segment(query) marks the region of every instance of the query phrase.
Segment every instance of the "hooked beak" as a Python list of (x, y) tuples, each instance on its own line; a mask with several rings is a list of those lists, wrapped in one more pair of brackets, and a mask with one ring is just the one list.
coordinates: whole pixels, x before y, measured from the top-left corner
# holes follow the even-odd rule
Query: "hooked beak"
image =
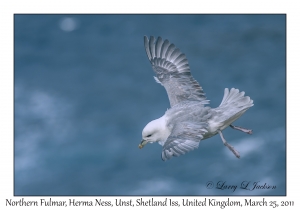
[(138, 147), (141, 149), (148, 143), (146, 140), (142, 140)]

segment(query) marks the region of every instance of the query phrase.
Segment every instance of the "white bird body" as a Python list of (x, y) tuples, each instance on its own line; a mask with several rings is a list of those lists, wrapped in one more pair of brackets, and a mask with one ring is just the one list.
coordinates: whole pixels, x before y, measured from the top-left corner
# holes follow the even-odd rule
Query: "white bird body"
[(139, 147), (143, 148), (145, 144), (150, 143), (157, 142), (163, 146), (162, 159), (165, 160), (169, 159), (173, 156), (178, 156), (183, 154), (198, 147), (200, 141), (211, 137), (219, 133), (224, 144), (239, 158), (239, 153), (230, 145), (227, 143), (222, 134), (222, 130), (226, 129), (229, 126), (235, 129), (251, 134), (251, 130), (231, 125), (237, 119), (247, 110), (253, 105), (253, 101), (247, 96), (244, 96), (244, 92), (239, 92), (239, 90), (234, 88), (229, 89), (225, 88), (223, 100), (217, 109), (206, 106), (209, 102), (206, 98), (202, 88), (190, 74), (189, 66), (184, 54), (177, 48), (167, 40), (163, 41), (159, 36), (156, 42), (154, 38), (150, 36), (150, 41), (145, 36), (145, 46), (148, 57), (156, 74), (155, 80), (166, 88), (171, 106), (171, 108), (167, 110), (163, 116), (148, 123), (143, 130), (142, 134), (143, 139)]

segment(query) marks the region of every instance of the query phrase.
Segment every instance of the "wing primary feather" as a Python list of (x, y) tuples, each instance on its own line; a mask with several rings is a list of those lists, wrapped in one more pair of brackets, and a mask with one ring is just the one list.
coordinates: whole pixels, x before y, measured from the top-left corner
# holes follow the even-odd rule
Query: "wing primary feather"
[(188, 60), (186, 58), (182, 60), (177, 63), (177, 66), (180, 67), (181, 65), (188, 64)]
[(172, 53), (170, 56), (170, 62), (174, 63), (175, 65), (174, 61), (181, 53), (179, 49), (177, 47)]
[(169, 45), (169, 46), (167, 50), (165, 56), (167, 61), (168, 60), (169, 60), (172, 53), (175, 49), (176, 48), (174, 44), (173, 44)]
[(144, 44), (147, 55), (149, 60), (151, 61), (151, 55), (149, 47), (149, 41), (147, 36), (144, 36)]
[(149, 47), (150, 45), (151, 58), (154, 59), (156, 57), (155, 52), (155, 46), (154, 41), (155, 43), (155, 38), (152, 36), (150, 36)]
[(156, 57), (160, 58), (161, 56), (161, 47), (163, 43), (162, 40), (161, 36), (160, 38), (159, 36), (156, 42), (156, 48), (155, 46), (156, 50)]
[(169, 46), (170, 46), (170, 42), (167, 40), (166, 40), (163, 42), (161, 54), (161, 58), (164, 59), (166, 58), (166, 52)]
[(185, 54), (182, 53), (172, 62), (177, 65), (183, 60), (186, 58)]

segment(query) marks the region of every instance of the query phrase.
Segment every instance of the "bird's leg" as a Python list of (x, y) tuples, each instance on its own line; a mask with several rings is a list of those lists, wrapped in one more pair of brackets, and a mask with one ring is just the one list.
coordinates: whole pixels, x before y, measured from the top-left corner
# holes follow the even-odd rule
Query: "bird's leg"
[(235, 148), (228, 143), (227, 142), (223, 136), (222, 132), (219, 130), (218, 131), (219, 135), (220, 135), (224, 145), (227, 147), (228, 147), (229, 150), (232, 151), (237, 158), (240, 158), (240, 155), (238, 151), (234, 149)]
[(231, 128), (241, 131), (248, 134), (252, 134), (252, 130), (250, 129), (243, 128), (238, 126), (230, 125)]

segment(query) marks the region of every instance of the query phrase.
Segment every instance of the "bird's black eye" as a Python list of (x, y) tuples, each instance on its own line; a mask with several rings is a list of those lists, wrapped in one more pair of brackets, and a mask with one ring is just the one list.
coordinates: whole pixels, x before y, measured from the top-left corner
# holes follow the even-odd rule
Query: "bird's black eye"
[(151, 137), (151, 134), (150, 134), (145, 137)]

